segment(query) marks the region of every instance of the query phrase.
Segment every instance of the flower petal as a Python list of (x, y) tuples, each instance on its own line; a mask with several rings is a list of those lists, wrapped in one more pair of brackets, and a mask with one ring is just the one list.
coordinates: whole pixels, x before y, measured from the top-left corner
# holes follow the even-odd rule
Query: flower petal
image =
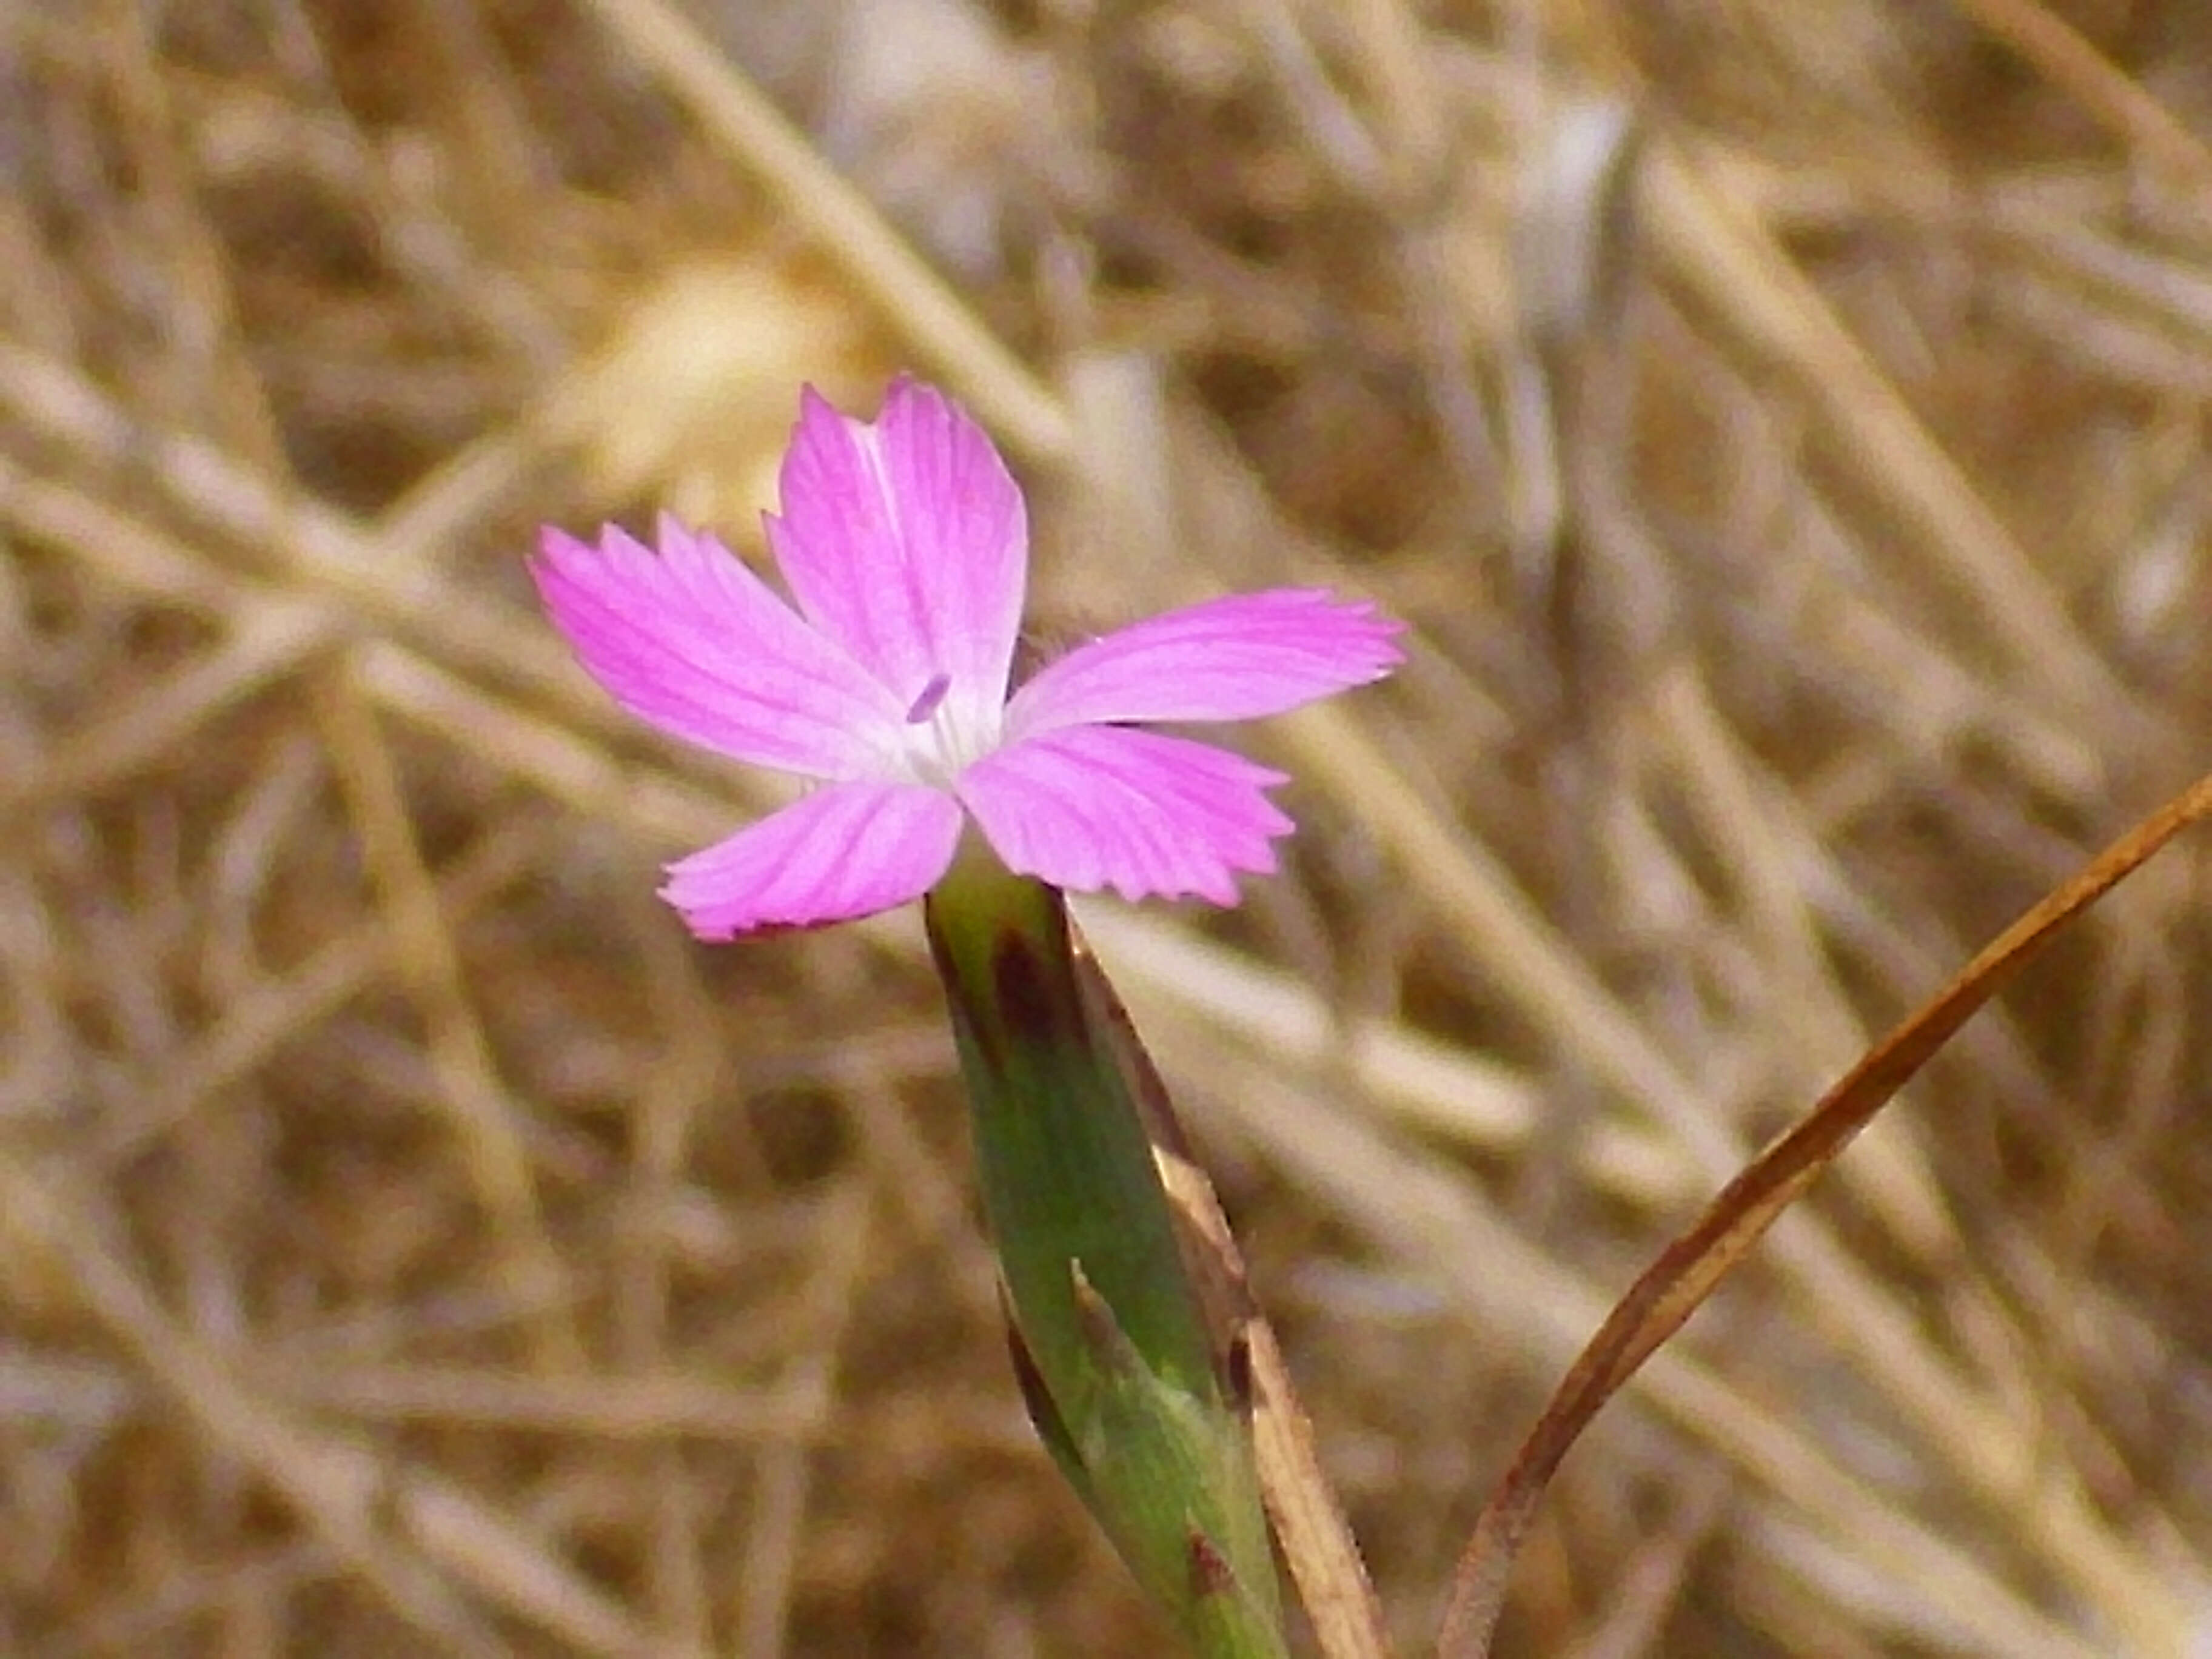
[(805, 615), (887, 684), (902, 708), (917, 705), (942, 678), (947, 714), (964, 730), (996, 729), (1019, 622), (1026, 578), (1027, 533), (1024, 498), (987, 435), (941, 393), (902, 378), (892, 386), (876, 423), (843, 417), (809, 387), (781, 477), (781, 514), (767, 517), (769, 537), (782, 574)]
[(672, 734), (744, 761), (818, 778), (850, 778), (878, 770), (878, 757), (896, 744), (902, 712), (851, 656), (805, 623), (720, 542), (663, 515), (658, 556), (617, 527), (605, 527), (595, 548), (547, 526), (531, 569), (545, 605), (588, 672), (630, 713)]
[(939, 791), (914, 785), (853, 782), (826, 786), (735, 835), (670, 866), (660, 895), (680, 911), (696, 936), (714, 940), (766, 927), (805, 927), (856, 918), (898, 906), (921, 896), (949, 867), (963, 822), (957, 803)]
[(1403, 659), (1392, 640), (1402, 626), (1364, 604), (1343, 604), (1322, 589), (1281, 589), (1218, 599), (1164, 614), (1087, 642), (1048, 665), (1016, 693), (1007, 710), (1006, 730), (1012, 738), (1080, 724), (1131, 721), (1241, 720), (1279, 713), (1343, 689), (1379, 679)]
[(956, 790), (1009, 868), (1079, 892), (1110, 887), (1126, 897), (1199, 896), (1222, 906), (1237, 902), (1236, 872), (1272, 871), (1276, 864), (1269, 842), (1293, 826), (1262, 793), (1285, 777), (1218, 748), (1157, 733), (1117, 727), (1075, 726), (1018, 742), (985, 758), (963, 773)]

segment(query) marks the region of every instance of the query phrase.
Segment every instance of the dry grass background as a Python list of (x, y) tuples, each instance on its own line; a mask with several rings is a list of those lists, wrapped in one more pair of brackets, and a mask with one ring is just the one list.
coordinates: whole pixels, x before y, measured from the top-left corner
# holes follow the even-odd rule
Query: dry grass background
[[(1405, 1645), (1421, 1646), (1477, 1498), (1607, 1298), (1724, 1174), (2005, 919), (2212, 756), (2205, 423), (2212, 342), (2212, 18), (2180, 3), (1301, 0), (383, 0), (21, 1), (0, 13), (0, 1650), (10, 1654), (1092, 1654), (1146, 1650), (1159, 1635), (1031, 1443), (1007, 1379), (947, 1045), (915, 921), (703, 951), (650, 896), (655, 866), (757, 807), (755, 786), (635, 730), (575, 673), (521, 578), (535, 526), (676, 507), (746, 538), (805, 378), (861, 406), (902, 364), (950, 383), (995, 428), (1034, 489), (1041, 616), (1079, 626), (1254, 582), (1330, 580), (1410, 619), (1414, 660), (1396, 683), (1249, 738), (1298, 775), (1288, 870), (1234, 913), (1092, 910), (1094, 934), (1211, 1153)], [(1515, 1582), (1511, 1653), (2160, 1655), (2212, 1620), (2212, 933), (2199, 844), (2154, 863), (1960, 1041), (1577, 1453)]]

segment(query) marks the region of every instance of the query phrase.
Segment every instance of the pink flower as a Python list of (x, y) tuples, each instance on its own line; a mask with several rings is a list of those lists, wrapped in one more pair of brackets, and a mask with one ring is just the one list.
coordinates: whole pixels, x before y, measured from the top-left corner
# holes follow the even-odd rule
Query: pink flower
[(818, 787), (758, 823), (670, 866), (663, 894), (702, 939), (859, 917), (921, 897), (946, 872), (969, 818), (1009, 868), (1064, 889), (1236, 901), (1236, 872), (1273, 870), (1272, 841), (1292, 827), (1263, 793), (1285, 778), (1214, 746), (1130, 727), (1125, 721), (1242, 720), (1279, 712), (1385, 675), (1399, 660), (1395, 623), (1315, 590), (1285, 589), (1216, 599), (1165, 614), (1079, 646), (1008, 693), (1027, 574), (1024, 499), (988, 436), (934, 389), (901, 379), (872, 425), (841, 416), (810, 388), (781, 473), (781, 515), (766, 515), (768, 538), (796, 610), (716, 540), (663, 516), (657, 554), (611, 526), (594, 548), (548, 526), (533, 573), (546, 606), (592, 677), (632, 714), (668, 732), (727, 756), (815, 781)]

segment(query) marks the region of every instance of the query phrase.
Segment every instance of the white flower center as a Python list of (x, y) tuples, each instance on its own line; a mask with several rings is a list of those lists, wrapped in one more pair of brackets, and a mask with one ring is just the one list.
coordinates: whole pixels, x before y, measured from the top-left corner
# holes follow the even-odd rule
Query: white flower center
[(951, 680), (942, 672), (932, 677), (906, 712), (902, 757), (917, 782), (947, 790), (961, 772), (998, 744), (997, 708), (981, 710), (959, 706), (951, 696)]

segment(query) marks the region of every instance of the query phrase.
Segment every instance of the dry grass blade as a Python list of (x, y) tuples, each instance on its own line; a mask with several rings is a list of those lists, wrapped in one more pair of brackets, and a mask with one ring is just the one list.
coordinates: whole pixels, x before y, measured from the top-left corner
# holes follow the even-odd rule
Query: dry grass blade
[(911, 338), (915, 353), (949, 380), (1020, 452), (1039, 464), (1066, 463), (1074, 446), (1065, 410), (870, 204), (780, 113), (770, 100), (666, 0), (587, 0), (613, 34), (668, 82), (743, 164), (757, 172), (786, 210), (822, 238), (858, 289)]
[[(1863, 1056), (1810, 1111), (1717, 1194), (1697, 1221), (1674, 1239), (1618, 1302), (1561, 1382), (1485, 1506), (1457, 1569), (1437, 1650), (1443, 1659), (1478, 1659), (1489, 1652), (1510, 1566), (1559, 1464), (1602, 1407), (1656, 1350), (1681, 1327), (1783, 1214), (1927, 1062), (2051, 939), (2183, 830), (2212, 816), (2212, 774), (2140, 823), (2008, 928), (1943, 988)], [(2148, 1606), (2130, 1636), (2136, 1651), (2179, 1651), (2183, 1632)]]
[(2118, 132), (2170, 176), (2173, 185), (2203, 188), (2212, 178), (2212, 150), (2151, 93), (2109, 61), (2097, 48), (2039, 0), (1960, 0), (1960, 9), (1976, 19)]
[(292, 1420), (163, 1316), (144, 1285), (100, 1236), (103, 1230), (52, 1192), (50, 1176), (12, 1162), (0, 1162), (0, 1191), (14, 1248), (36, 1250), (52, 1259), (88, 1312), (126, 1346), (210, 1439), (296, 1506), (345, 1564), (379, 1591), (419, 1635), (449, 1650), (479, 1650), (490, 1645), (489, 1629), (457, 1592), (465, 1583), (550, 1630), (579, 1652), (611, 1655), (638, 1652), (647, 1642), (625, 1614), (519, 1527), (432, 1474), (391, 1468), (356, 1444)]
[(1185, 1231), (1185, 1249), (1224, 1353), (1237, 1353), (1232, 1370), (1247, 1381), (1263, 1495), (1280, 1550), (1324, 1659), (1383, 1659), (1389, 1651), (1385, 1622), (1365, 1566), (1322, 1468), (1311, 1427), (1272, 1328), (1252, 1297), (1244, 1264), (1211, 1180), (1192, 1156), (1169, 1091), (1118, 996), (1079, 934), (1076, 947), (1080, 984), (1101, 1028), (1108, 1032), (1124, 1075), (1133, 1080), (1165, 1184)]

